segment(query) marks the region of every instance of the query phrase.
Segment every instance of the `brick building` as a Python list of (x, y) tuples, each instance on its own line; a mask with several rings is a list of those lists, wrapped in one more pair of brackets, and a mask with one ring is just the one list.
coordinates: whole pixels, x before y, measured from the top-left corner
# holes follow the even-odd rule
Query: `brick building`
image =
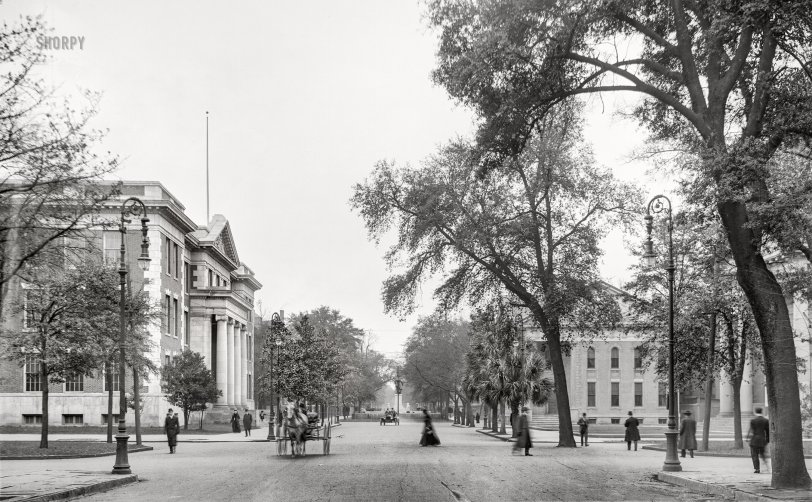
[[(261, 286), (248, 266), (240, 261), (228, 221), (221, 215), (214, 215), (208, 225), (197, 225), (184, 213), (185, 207), (159, 182), (124, 182), (121, 198), (110, 202), (101, 213), (112, 222), (120, 221), (120, 202), (133, 195), (144, 202), (150, 220), (148, 226), (150, 269), (144, 273), (135, 265), (141, 239), (140, 222), (137, 218), (128, 227), (126, 246), (129, 269), (128, 277), (134, 289), (143, 288), (162, 309), (161, 323), (148, 328), (155, 348), (148, 356), (159, 368), (187, 348), (205, 355), (205, 363), (215, 372), (222, 397), (207, 413), (207, 421), (228, 421), (232, 408), (254, 409), (254, 294)], [(49, 421), (53, 424), (104, 424), (107, 419), (107, 390), (103, 374), (87, 377), (77, 376), (61, 384), (50, 384)], [(38, 366), (33, 360), (21, 367), (15, 362), (0, 359), (0, 424), (41, 424), (41, 393), (37, 376)], [(160, 425), (170, 405), (163, 398), (160, 386), (160, 375), (143, 379), (140, 391), (144, 404), (141, 419), (143, 425)], [(121, 242), (119, 230), (99, 230), (93, 234), (105, 259), (117, 264)], [(6, 329), (26, 329), (21, 315), (3, 321)], [(23, 286), (18, 282), (10, 287), (10, 295), (20, 295)], [(119, 410), (118, 387), (116, 382), (113, 410)], [(128, 424), (134, 421), (133, 413), (127, 413)], [(127, 388), (131, 390), (132, 382), (130, 374)]]

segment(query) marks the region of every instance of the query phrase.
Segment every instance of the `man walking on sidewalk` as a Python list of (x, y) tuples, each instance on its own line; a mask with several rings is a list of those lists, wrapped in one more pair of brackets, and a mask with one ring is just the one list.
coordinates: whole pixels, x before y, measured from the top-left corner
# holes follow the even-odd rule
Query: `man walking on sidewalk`
[(765, 449), (769, 441), (769, 420), (762, 416), (762, 407), (756, 407), (754, 411), (757, 416), (750, 421), (750, 428), (747, 435), (749, 441), (754, 469), (754, 473), (760, 473), (760, 469), (759, 456), (764, 462), (765, 468), (769, 469), (768, 461), (765, 455)]
[(679, 444), (678, 446), (681, 451), (681, 457), (686, 457), (686, 448), (690, 453), (690, 457), (694, 459), (694, 450), (697, 449), (696, 430), (697, 425), (695, 420), (691, 417), (692, 413), (690, 410), (686, 410), (680, 426), (679, 440)]
[(251, 428), (253, 420), (253, 418), (248, 409), (246, 408), (244, 413), (243, 420), (245, 431), (245, 436), (248, 437), (251, 435)]
[(589, 422), (587, 418), (587, 414), (584, 412), (577, 422), (579, 426), (580, 430), (580, 440), (581, 446), (588, 446), (588, 432)]

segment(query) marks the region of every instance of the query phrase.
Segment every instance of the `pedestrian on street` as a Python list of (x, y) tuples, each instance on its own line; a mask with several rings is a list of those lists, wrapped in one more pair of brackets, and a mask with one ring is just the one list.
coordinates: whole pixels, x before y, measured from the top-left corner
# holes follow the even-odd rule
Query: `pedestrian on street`
[(245, 431), (245, 436), (248, 437), (251, 435), (251, 429), (253, 418), (248, 409), (246, 408), (243, 416), (243, 420)]
[(579, 426), (580, 432), (580, 440), (581, 446), (589, 446), (588, 441), (588, 431), (589, 423), (586, 412), (584, 412), (577, 422)]
[(424, 426), (423, 431), (420, 442), (420, 446), (438, 446), (441, 444), (433, 425), (431, 417), (428, 411), (425, 409), (423, 410), (424, 416)]
[(692, 413), (690, 410), (686, 410), (680, 426), (678, 447), (681, 451), (681, 457), (686, 457), (686, 448), (690, 453), (690, 457), (694, 459), (694, 450), (697, 449), (696, 432), (696, 420), (692, 418)]
[(517, 432), (518, 430), (517, 440), (513, 448), (514, 453), (521, 450), (523, 447), (525, 456), (533, 456), (529, 453), (529, 449), (533, 447), (532, 440), (530, 435), (529, 422), (527, 415), (529, 408), (527, 407), (522, 407), (521, 412), (517, 420)]
[(231, 419), (232, 431), (238, 433), (240, 432), (240, 417), (237, 409), (234, 409), (233, 412)]
[(168, 444), (170, 450), (169, 454), (174, 454), (177, 444), (177, 436), (179, 432), (179, 420), (177, 414), (173, 414), (173, 410), (170, 408), (165, 418), (164, 429), (167, 436)]
[(769, 420), (762, 416), (762, 407), (756, 407), (754, 411), (757, 416), (750, 421), (750, 427), (747, 434), (747, 438), (749, 442), (751, 452), (751, 456), (754, 468), (754, 473), (760, 473), (760, 469), (759, 456), (764, 461), (765, 469), (769, 470), (769, 464), (765, 452), (766, 447), (769, 442)]
[(480, 420), (480, 414), (478, 411), (475, 416), (475, 420), (476, 424), (479, 424)]
[(633, 416), (633, 411), (628, 411), (628, 417), (625, 422), (626, 431), (625, 434), (625, 440), (627, 443), (627, 450), (631, 450), (631, 445), (633, 441), (634, 444), (634, 451), (637, 451), (637, 444), (640, 439), (639, 428), (639, 420)]
[(263, 410), (261, 410), (259, 414), (260, 420), (262, 424), (264, 421), (265, 415), (265, 411)]

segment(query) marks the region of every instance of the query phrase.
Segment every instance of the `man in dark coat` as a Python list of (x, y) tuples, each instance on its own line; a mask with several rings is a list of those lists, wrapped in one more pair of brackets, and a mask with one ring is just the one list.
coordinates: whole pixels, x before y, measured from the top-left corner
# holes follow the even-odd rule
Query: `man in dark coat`
[(696, 422), (692, 417), (692, 411), (686, 410), (680, 426), (678, 447), (681, 451), (681, 457), (686, 457), (686, 448), (690, 453), (690, 457), (694, 458), (694, 450), (697, 449), (696, 430), (697, 425)]
[(240, 432), (240, 417), (238, 412), (235, 408), (230, 421), (231, 423), (233, 432)]
[(529, 422), (527, 415), (529, 408), (525, 407), (522, 407), (520, 415), (517, 420), (517, 440), (513, 448), (514, 452), (522, 449), (523, 447), (525, 456), (533, 456), (529, 453), (529, 449), (533, 447), (532, 440), (530, 435)]
[(164, 428), (170, 450), (169, 454), (174, 454), (177, 443), (177, 436), (180, 429), (177, 414), (173, 414), (173, 410), (170, 408), (165, 419)]
[(760, 473), (760, 469), (759, 456), (764, 462), (765, 468), (769, 470), (769, 465), (765, 453), (765, 449), (769, 441), (769, 420), (762, 415), (762, 408), (756, 407), (754, 411), (757, 416), (750, 421), (750, 427), (747, 436), (751, 451), (751, 456), (754, 468), (754, 473)]
[(251, 428), (253, 420), (253, 418), (248, 409), (245, 409), (245, 412), (243, 418), (243, 422), (245, 430), (245, 436), (247, 437), (251, 435)]
[(640, 439), (639, 428), (639, 420), (633, 416), (632, 410), (628, 412), (628, 417), (625, 422), (626, 431), (625, 434), (625, 440), (627, 443), (627, 449), (631, 451), (631, 447), (632, 441), (634, 444), (634, 450), (637, 451), (637, 444)]
[(581, 446), (588, 446), (588, 434), (589, 422), (585, 411), (579, 419), (577, 423), (579, 425), (580, 439)]

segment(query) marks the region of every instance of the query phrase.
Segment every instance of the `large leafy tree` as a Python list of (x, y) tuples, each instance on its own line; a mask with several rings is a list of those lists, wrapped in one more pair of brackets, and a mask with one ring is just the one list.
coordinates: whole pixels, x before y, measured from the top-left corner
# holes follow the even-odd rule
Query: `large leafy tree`
[(170, 364), (162, 367), (161, 374), (161, 385), (162, 391), (166, 396), (167, 401), (174, 405), (182, 408), (184, 415), (184, 429), (188, 429), (190, 413), (194, 411), (203, 411), (207, 409), (209, 403), (214, 403), (223, 393), (217, 389), (216, 375), (206, 366), (203, 355), (187, 349), (171, 360)]
[(446, 145), (419, 168), (399, 167), (380, 161), (368, 181), (356, 186), (352, 202), (365, 221), (370, 237), (377, 240), (393, 227), (397, 230), (397, 240), (385, 257), (392, 267), (404, 269), (385, 280), (382, 299), (387, 312), (410, 312), (414, 306), (414, 297), (424, 278), (447, 271), (435, 294), (441, 308), (451, 308), (467, 298), (470, 303), (483, 303), (504, 291), (531, 313), (534, 323), (540, 327), (549, 345), (559, 416), (559, 445), (575, 447), (562, 347), (562, 322), (595, 327), (607, 319), (614, 303), (602, 294), (597, 271), (600, 239), (610, 224), (622, 222), (628, 208), (640, 203), (637, 192), (594, 164), (588, 146), (581, 141), (577, 105), (572, 106), (535, 124), (533, 141), (519, 156), (500, 165), (500, 176), (477, 178), (478, 168), (471, 146), (462, 140)]
[[(643, 98), (634, 115), (651, 130), (653, 139), (677, 143), (697, 156), (685, 172), (692, 179), (694, 195), (717, 207), (737, 269), (737, 279), (750, 304), (762, 339), (771, 418), (775, 426), (773, 488), (809, 487), (811, 481), (803, 460), (799, 392), (791, 324), (782, 288), (763, 258), (763, 242), (780, 239), (782, 219), (764, 207), (784, 213), (774, 202), (769, 181), (771, 162), (778, 153), (795, 151), (812, 137), (812, 51), (808, 42), (812, 18), (811, 1), (731, 0), (649, 2), (644, 0), (568, 1), (434, 0), (430, 5), (430, 23), (442, 31), (435, 79), (455, 97), (476, 109), (483, 119), (478, 134), (478, 158), (486, 171), (523, 151), (547, 113), (570, 96), (615, 91), (636, 92)], [(800, 220), (807, 227), (782, 243), (809, 248), (808, 218)], [(808, 169), (808, 157), (800, 164)]]
[(450, 395), (456, 403), (461, 398), (467, 410), (469, 402), (468, 395), (463, 385), (465, 370), (464, 357), (469, 345), (468, 334), (468, 323), (459, 320), (449, 319), (442, 313), (420, 318), (412, 333), (405, 343), (403, 349), (405, 361), (403, 368), (403, 377), (409, 382), (415, 399), (425, 402), (446, 401)]
[(83, 98), (87, 106), (77, 106), (75, 99), (62, 101), (37, 72), (48, 60), (36, 40), (48, 32), (40, 19), (28, 17), (0, 26), (0, 61), (3, 69), (0, 76), (0, 203), (0, 312), (14, 295), (9, 290), (16, 278), (30, 283), (38, 278), (27, 265), (37, 259), (41, 262), (45, 259), (60, 260), (66, 249), (81, 248), (88, 234), (83, 231), (97, 224), (97, 212), (100, 206), (114, 191), (97, 183), (117, 167), (116, 159), (97, 155), (92, 151), (103, 135), (88, 126), (97, 109), (98, 95), (87, 93)]

